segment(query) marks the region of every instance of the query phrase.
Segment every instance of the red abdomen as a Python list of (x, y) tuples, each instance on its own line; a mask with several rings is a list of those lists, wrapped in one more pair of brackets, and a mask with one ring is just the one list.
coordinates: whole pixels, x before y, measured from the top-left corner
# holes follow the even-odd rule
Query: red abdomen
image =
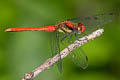
[(55, 27), (57, 26), (54, 25), (50, 25), (52, 26), (40, 27), (23, 27), (11, 28), (6, 29), (5, 32), (9, 32), (20, 31), (55, 31)]

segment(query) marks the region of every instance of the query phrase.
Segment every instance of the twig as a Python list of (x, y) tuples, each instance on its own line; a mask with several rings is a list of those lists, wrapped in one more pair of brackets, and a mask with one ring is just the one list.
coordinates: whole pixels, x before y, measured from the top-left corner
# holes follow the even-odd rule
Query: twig
[[(87, 36), (85, 36), (81, 38), (80, 39), (75, 41), (75, 42), (71, 44), (66, 48), (64, 49), (60, 52), (61, 58), (62, 59), (69, 55), (71, 51), (81, 46), (86, 43), (88, 43), (89, 40), (93, 40), (95, 38), (100, 36), (104, 31), (103, 29), (100, 29), (96, 30), (96, 31), (92, 33)], [(37, 75), (45, 70), (47, 70), (49, 68), (58, 61), (59, 61), (59, 57), (60, 59), (59, 54), (58, 54), (53, 57), (48, 59), (42, 64), (41, 65), (31, 72), (26, 73), (23, 79), (21, 80), (33, 80)]]

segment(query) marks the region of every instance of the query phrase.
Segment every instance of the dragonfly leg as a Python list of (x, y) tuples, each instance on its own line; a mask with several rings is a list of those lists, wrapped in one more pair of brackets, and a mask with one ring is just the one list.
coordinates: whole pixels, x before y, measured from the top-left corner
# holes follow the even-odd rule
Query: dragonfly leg
[(68, 40), (68, 44), (69, 42), (71, 45), (71, 40), (74, 41), (72, 40), (73, 38), (74, 31), (70, 36)]
[[(63, 40), (73, 33), (72, 31), (71, 33), (67, 33), (66, 35), (62, 37), (60, 41), (61, 41), (61, 43), (65, 48), (66, 46), (63, 42)], [(67, 48), (69, 51), (70, 52), (69, 48), (67, 46)]]
[(64, 39), (68, 37), (70, 35), (68, 33), (60, 39), (61, 44), (65, 47), (67, 46), (63, 43)]
[[(70, 32), (72, 33), (65, 33), (67, 34), (63, 36), (60, 40), (63, 45), (64, 43), (63, 42), (65, 38), (66, 38), (70, 35), (74, 33), (75, 32)], [(72, 37), (72, 36), (71, 35), (71, 37)]]
[(70, 35), (69, 40), (68, 38), (68, 43), (72, 43), (71, 42), (73, 35)]
[(80, 41), (78, 36), (76, 32), (75, 35), (75, 36), (78, 41)]

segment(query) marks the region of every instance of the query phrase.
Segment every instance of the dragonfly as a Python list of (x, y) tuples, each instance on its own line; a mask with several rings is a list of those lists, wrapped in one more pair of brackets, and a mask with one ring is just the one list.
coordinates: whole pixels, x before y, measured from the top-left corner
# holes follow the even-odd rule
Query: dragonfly
[[(114, 19), (115, 14), (111, 13), (103, 13), (105, 14), (101, 14), (89, 16), (83, 16), (75, 18), (64, 20), (59, 22), (55, 25), (52, 25), (40, 27), (18, 27), (5, 29), (5, 32), (11, 32), (28, 31), (48, 31), (52, 32), (52, 36), (49, 38), (53, 39), (51, 41), (52, 54), (54, 55), (58, 53), (60, 53), (61, 49), (61, 45), (65, 47), (71, 43), (75, 40), (77, 39), (77, 40), (81, 37), (90, 33), (100, 28), (101, 26), (110, 22)], [(75, 64), (80, 67), (84, 69), (87, 68), (88, 64), (88, 58), (86, 54), (82, 48), (79, 48), (75, 50), (70, 54), (70, 57)], [(60, 59), (59, 57), (58, 66), (61, 73), (62, 70), (62, 64), (61, 55), (59, 54)]]

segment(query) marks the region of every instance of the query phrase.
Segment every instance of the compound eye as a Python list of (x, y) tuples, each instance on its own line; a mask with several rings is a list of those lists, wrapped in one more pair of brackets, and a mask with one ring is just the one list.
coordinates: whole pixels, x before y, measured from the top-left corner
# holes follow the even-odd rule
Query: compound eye
[(85, 26), (82, 25), (81, 30), (81, 32), (84, 32), (85, 30)]

